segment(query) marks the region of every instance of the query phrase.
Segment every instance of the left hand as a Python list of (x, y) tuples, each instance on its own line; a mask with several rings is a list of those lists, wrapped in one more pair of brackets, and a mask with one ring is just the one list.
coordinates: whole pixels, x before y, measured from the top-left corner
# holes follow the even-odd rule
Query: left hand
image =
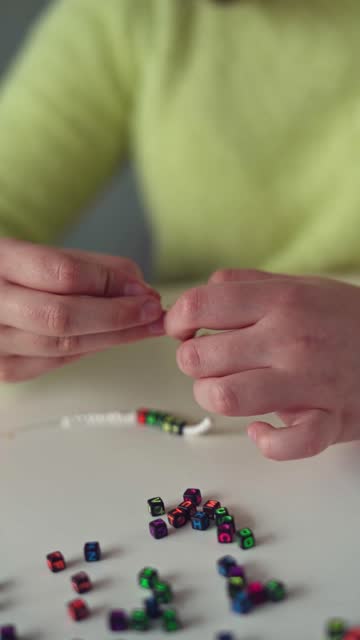
[[(256, 271), (227, 270), (217, 272), (211, 277), (208, 284), (186, 291), (169, 311), (165, 320), (165, 329), (168, 334), (183, 341), (177, 352), (178, 365), (184, 373), (194, 378), (194, 394), (198, 403), (206, 410), (228, 416), (251, 416), (275, 412), (286, 426), (279, 429), (259, 420), (250, 424), (248, 433), (266, 457), (279, 460), (302, 458), (316, 455), (332, 444), (360, 439), (360, 288), (326, 278), (287, 276)], [(194, 338), (195, 332), (202, 328), (221, 330), (221, 333)]]

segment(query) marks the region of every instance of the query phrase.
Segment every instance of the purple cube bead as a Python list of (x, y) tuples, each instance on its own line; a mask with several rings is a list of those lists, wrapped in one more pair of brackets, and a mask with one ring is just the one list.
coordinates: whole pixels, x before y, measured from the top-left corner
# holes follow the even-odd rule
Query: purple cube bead
[(246, 576), (245, 571), (243, 566), (240, 565), (230, 566), (228, 573), (228, 577), (242, 577), (246, 583)]
[(120, 609), (110, 611), (109, 616), (109, 628), (113, 631), (120, 631), (127, 630), (129, 626), (128, 616), (125, 611)]
[(15, 640), (17, 639), (17, 635), (15, 626), (11, 625), (5, 625), (7, 626), (2, 626), (0, 629), (0, 636), (1, 640)]
[(168, 534), (168, 528), (166, 523), (163, 519), (159, 518), (154, 520), (149, 523), (149, 529), (152, 536), (156, 539), (160, 539), (166, 537)]

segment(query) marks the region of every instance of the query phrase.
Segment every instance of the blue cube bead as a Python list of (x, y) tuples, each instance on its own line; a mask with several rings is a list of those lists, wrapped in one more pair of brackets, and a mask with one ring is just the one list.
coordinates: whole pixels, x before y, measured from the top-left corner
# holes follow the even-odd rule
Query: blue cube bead
[(234, 557), (233, 557), (229, 555), (224, 555), (226, 556), (221, 557), (217, 562), (218, 573), (224, 577), (228, 577), (231, 569), (237, 566), (237, 562)]
[(235, 640), (235, 637), (232, 632), (219, 632), (216, 636), (216, 640)]
[(242, 614), (245, 614), (251, 611), (253, 607), (253, 604), (246, 591), (239, 591), (235, 596), (232, 601), (231, 607), (234, 612)]
[(200, 530), (202, 531), (208, 529), (210, 523), (209, 518), (207, 514), (201, 511), (199, 511), (191, 518), (192, 528), (196, 530)]
[(99, 561), (101, 558), (101, 552), (99, 542), (87, 542), (84, 546), (84, 556), (86, 561), (88, 562), (92, 562)]
[(0, 629), (0, 636), (1, 640), (17, 640), (17, 635), (15, 626), (11, 625), (5, 625), (7, 626), (2, 626)]
[(158, 601), (154, 596), (147, 598), (144, 602), (145, 609), (147, 614), (150, 619), (155, 619), (159, 618), (162, 614)]

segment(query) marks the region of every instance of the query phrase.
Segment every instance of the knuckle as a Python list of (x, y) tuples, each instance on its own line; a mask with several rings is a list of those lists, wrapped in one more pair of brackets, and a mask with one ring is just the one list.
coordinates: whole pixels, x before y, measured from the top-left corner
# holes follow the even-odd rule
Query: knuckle
[(59, 302), (50, 306), (46, 308), (44, 313), (45, 317), (46, 328), (53, 334), (57, 336), (62, 336), (71, 333), (71, 314), (69, 308), (64, 304)]
[(233, 392), (229, 386), (224, 384), (223, 382), (217, 381), (212, 384), (210, 389), (211, 403), (214, 408), (215, 413), (222, 415), (229, 416), (235, 415), (238, 408), (237, 400)]
[(193, 375), (195, 375), (200, 371), (201, 367), (201, 360), (198, 348), (197, 347), (195, 341), (189, 340), (181, 345), (178, 350), (178, 354), (177, 354), (179, 366), (183, 371)]
[(180, 314), (185, 321), (191, 321), (198, 316), (199, 313), (204, 302), (204, 297), (200, 288), (194, 288), (184, 293), (179, 302), (180, 309), (179, 310)]
[(55, 275), (56, 279), (64, 292), (71, 292), (76, 290), (78, 283), (80, 279), (81, 271), (81, 264), (74, 258), (68, 255), (63, 255), (56, 264), (55, 269)]

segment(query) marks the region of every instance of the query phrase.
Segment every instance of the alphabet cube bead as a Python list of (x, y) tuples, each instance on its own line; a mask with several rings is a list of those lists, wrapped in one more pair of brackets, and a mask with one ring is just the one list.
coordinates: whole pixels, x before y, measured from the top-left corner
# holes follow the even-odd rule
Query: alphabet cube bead
[(154, 517), (159, 516), (165, 514), (165, 508), (163, 500), (159, 497), (156, 497), (148, 499), (148, 506), (150, 514)]
[(231, 607), (233, 611), (240, 614), (244, 614), (248, 613), (253, 609), (253, 605), (246, 591), (239, 591), (235, 596), (232, 601)]
[(75, 621), (81, 621), (89, 616), (89, 611), (87, 605), (84, 600), (80, 599), (76, 599), (70, 602), (69, 602), (67, 606), (70, 617)]
[(234, 598), (237, 593), (242, 591), (245, 589), (246, 583), (245, 579), (243, 577), (239, 576), (232, 576), (228, 578), (227, 589), (228, 594), (230, 598)]
[(217, 531), (218, 542), (223, 544), (232, 543), (233, 541), (234, 533), (232, 525), (226, 524), (222, 524), (218, 526)]
[(46, 556), (47, 562), (47, 564), (50, 570), (55, 573), (62, 571), (66, 568), (66, 564), (63, 556), (61, 552), (60, 551), (56, 551), (51, 553), (50, 553)]
[(237, 564), (236, 560), (232, 556), (228, 555), (222, 557), (217, 561), (217, 565), (218, 573), (223, 576), (226, 577), (228, 576), (230, 571), (232, 568), (237, 566)]
[(153, 587), (153, 592), (154, 596), (160, 604), (167, 604), (171, 602), (173, 598), (172, 590), (170, 585), (164, 581), (156, 581)]
[(286, 592), (284, 584), (282, 582), (275, 580), (270, 580), (265, 584), (265, 588), (267, 597), (267, 599), (273, 602), (277, 602), (283, 600), (286, 596)]
[(87, 562), (91, 562), (100, 561), (101, 557), (101, 551), (100, 547), (99, 542), (87, 542), (84, 546), (84, 555), (85, 559)]
[(264, 603), (267, 599), (267, 595), (266, 590), (264, 586), (261, 582), (253, 582), (247, 585), (247, 592), (250, 599), (253, 605), (259, 605)]
[(326, 637), (335, 640), (341, 640), (345, 634), (347, 629), (347, 626), (344, 619), (336, 617), (337, 618), (332, 618), (327, 622), (326, 627)]
[(175, 528), (179, 528), (183, 526), (188, 522), (189, 518), (188, 514), (183, 510), (179, 508), (174, 509), (168, 513), (168, 518), (169, 524)]
[(221, 506), (220, 502), (216, 500), (213, 499), (207, 500), (203, 506), (203, 511), (207, 514), (210, 519), (214, 519), (216, 509), (220, 508)]
[(124, 610), (120, 609), (110, 610), (108, 620), (108, 625), (111, 631), (120, 631), (127, 630), (129, 626), (129, 619), (127, 614)]
[(188, 500), (185, 500), (179, 504), (178, 507), (179, 509), (183, 509), (186, 513), (189, 519), (190, 518), (196, 514), (197, 510), (195, 505), (194, 505), (192, 501)]
[(163, 623), (163, 627), (165, 631), (170, 632), (179, 630), (181, 627), (180, 623), (178, 619), (176, 611), (173, 609), (167, 609), (163, 611), (162, 619)]
[(235, 639), (234, 635), (230, 632), (219, 632), (216, 636), (216, 640), (235, 640)]
[(150, 619), (155, 619), (160, 617), (161, 615), (161, 609), (157, 600), (154, 596), (151, 596), (144, 601), (145, 610), (147, 614)]
[(131, 612), (130, 621), (131, 628), (135, 630), (140, 631), (148, 630), (150, 625), (149, 624), (149, 619), (147, 614), (145, 610), (141, 609), (136, 609)]
[(208, 516), (203, 512), (198, 511), (196, 515), (191, 518), (192, 528), (196, 530), (200, 530), (202, 531), (208, 529), (210, 522)]
[(202, 498), (200, 490), (196, 488), (189, 488), (184, 492), (183, 497), (183, 499), (192, 501), (195, 506), (199, 506), (201, 504)]
[(343, 640), (360, 640), (360, 627), (355, 627), (357, 628), (353, 628), (349, 629), (343, 637)]
[(225, 507), (218, 507), (215, 511), (215, 516), (214, 514), (216, 526), (217, 525), (222, 523), (221, 522), (222, 518), (226, 515), (228, 515), (228, 509)]
[(235, 535), (235, 521), (233, 516), (229, 514), (226, 514), (219, 518), (217, 525), (224, 524), (228, 524), (232, 526), (233, 532)]
[(147, 589), (151, 589), (155, 583), (158, 579), (158, 574), (157, 570), (150, 567), (146, 567), (142, 569), (138, 575), (138, 579), (139, 585), (143, 588)]
[(156, 539), (160, 539), (165, 537), (168, 536), (168, 528), (166, 523), (163, 519), (159, 518), (150, 522), (149, 525), (150, 534)]
[(3, 640), (17, 640), (17, 635), (15, 626), (11, 625), (5, 625), (7, 626), (2, 626), (0, 629), (0, 639)]
[(236, 535), (239, 546), (244, 550), (249, 549), (255, 546), (255, 539), (252, 531), (248, 528), (244, 528), (240, 530), (239, 530)]
[(229, 568), (229, 574), (228, 572), (229, 577), (242, 577), (245, 581), (246, 583), (246, 576), (244, 567), (241, 565), (236, 564), (236, 566), (233, 566)]
[(71, 583), (73, 588), (76, 592), (80, 594), (88, 592), (92, 589), (92, 585), (89, 577), (86, 572), (81, 571), (71, 577)]

